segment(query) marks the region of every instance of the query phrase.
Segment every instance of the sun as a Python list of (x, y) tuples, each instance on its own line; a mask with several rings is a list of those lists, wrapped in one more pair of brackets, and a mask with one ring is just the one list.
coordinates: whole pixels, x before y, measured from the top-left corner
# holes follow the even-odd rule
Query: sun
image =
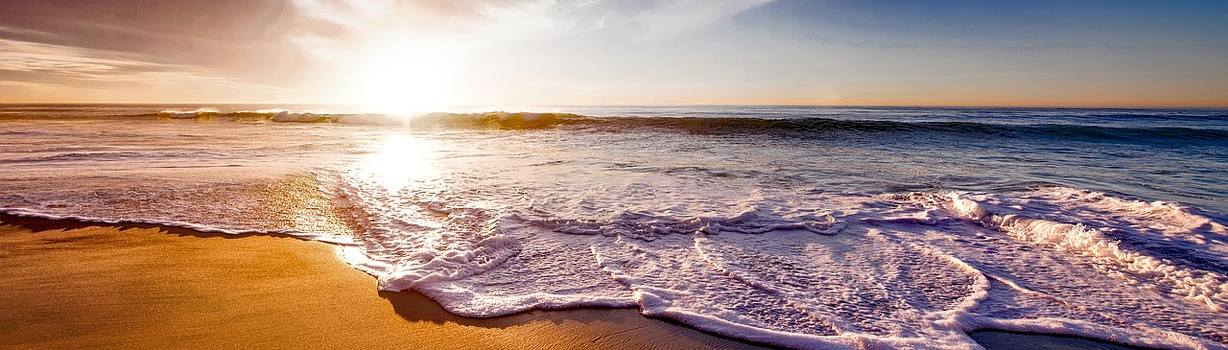
[(446, 49), (400, 44), (385, 46), (375, 50), (360, 62), (359, 73), (354, 91), (357, 95), (355, 99), (366, 110), (370, 112), (406, 115), (421, 112), (439, 111), (448, 106), (456, 104), (456, 83), (460, 71)]

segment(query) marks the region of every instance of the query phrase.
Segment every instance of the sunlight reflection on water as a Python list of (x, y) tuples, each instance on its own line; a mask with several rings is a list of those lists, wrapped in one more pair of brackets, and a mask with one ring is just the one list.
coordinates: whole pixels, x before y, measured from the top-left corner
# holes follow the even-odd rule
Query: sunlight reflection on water
[(435, 165), (435, 161), (437, 157), (437, 146), (430, 141), (405, 134), (390, 134), (385, 136), (379, 142), (376, 151), (359, 161), (356, 168), (357, 175), (365, 179), (379, 182), (390, 192), (398, 192), (413, 184), (436, 176), (439, 172)]

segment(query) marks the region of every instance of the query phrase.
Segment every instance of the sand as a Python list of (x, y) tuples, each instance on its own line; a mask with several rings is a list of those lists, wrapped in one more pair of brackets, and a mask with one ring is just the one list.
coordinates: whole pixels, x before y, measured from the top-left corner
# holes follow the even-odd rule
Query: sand
[(751, 348), (755, 346), (715, 336), (661, 320), (645, 318), (632, 309), (590, 309), (530, 312), (492, 319), (469, 319), (452, 316), (424, 296), (411, 293), (379, 293), (374, 279), (339, 262), (331, 245), (292, 238), (263, 236), (229, 237), (144, 225), (93, 226), (70, 222), (0, 216), (0, 323), (0, 349), (161, 349), (318, 348), (341, 349), (373, 348), (606, 349), (642, 349)]

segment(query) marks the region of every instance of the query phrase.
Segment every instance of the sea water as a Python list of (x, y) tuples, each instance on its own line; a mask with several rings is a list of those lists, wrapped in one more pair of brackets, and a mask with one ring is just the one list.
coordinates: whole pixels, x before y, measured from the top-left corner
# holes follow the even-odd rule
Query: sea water
[(733, 338), (795, 348), (977, 348), (967, 332), (983, 329), (1067, 334), (1161, 348), (1228, 348), (1228, 110), (757, 107), (535, 107), (532, 113), (481, 112), (392, 115), (346, 113), (343, 107), (291, 106), (10, 105), (0, 107), (0, 208), (9, 213), (117, 223), (154, 223), (222, 233), (289, 233), (334, 244), (342, 261), (377, 278), (381, 290), (421, 292), (462, 317), (491, 317), (535, 309), (624, 306)]

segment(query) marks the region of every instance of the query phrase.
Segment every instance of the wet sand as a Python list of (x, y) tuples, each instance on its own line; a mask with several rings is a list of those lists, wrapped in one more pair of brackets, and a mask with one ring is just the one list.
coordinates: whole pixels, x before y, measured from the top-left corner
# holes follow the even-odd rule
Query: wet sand
[(590, 309), (530, 312), (491, 319), (470, 319), (453, 316), (419, 293), (377, 293), (374, 279), (339, 262), (331, 245), (286, 237), (209, 235), (186, 230), (143, 225), (92, 226), (69, 221), (18, 218), (0, 215), (0, 328), (0, 349), (157, 349), (320, 348), (343, 349), (371, 348), (496, 349), (640, 349), (756, 348), (752, 345), (715, 336), (664, 321), (646, 318), (631, 309)]
[(997, 350), (1029, 350), (1036, 349), (1059, 350), (1144, 350), (1145, 348), (1134, 347), (1096, 340), (1069, 336), (1022, 333), (991, 330), (970, 332), (970, 337), (980, 344), (988, 349)]

